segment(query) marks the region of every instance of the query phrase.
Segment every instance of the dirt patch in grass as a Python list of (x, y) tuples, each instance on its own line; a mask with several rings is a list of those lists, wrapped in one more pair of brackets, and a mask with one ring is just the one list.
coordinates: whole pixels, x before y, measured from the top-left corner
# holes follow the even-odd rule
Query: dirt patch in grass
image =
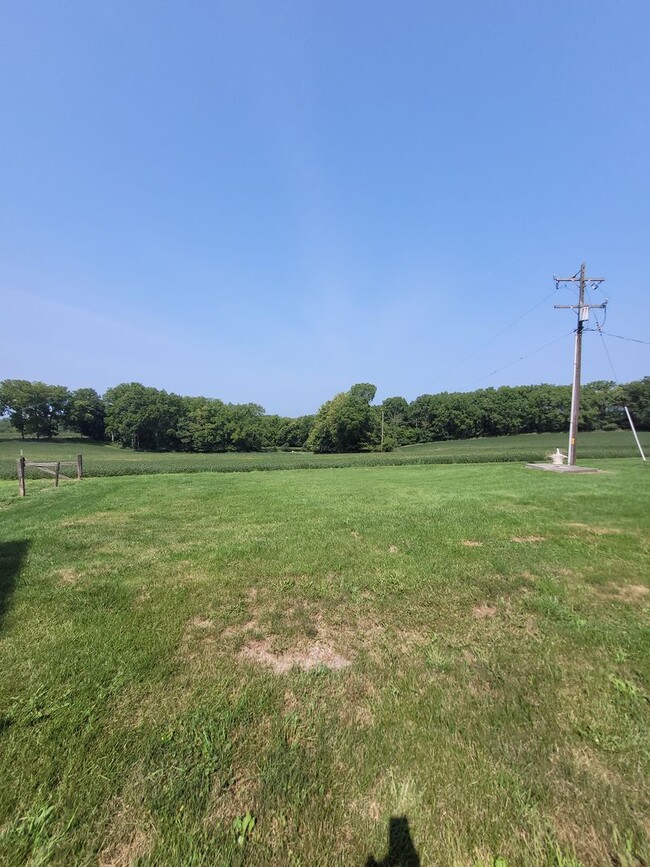
[(650, 593), (650, 588), (643, 585), (625, 585), (619, 589), (618, 595), (623, 601), (632, 602), (647, 601)]
[(58, 570), (59, 582), (58, 582), (60, 586), (73, 586), (79, 583), (82, 578), (82, 574), (75, 569), (65, 568)]
[(643, 585), (633, 585), (631, 584), (619, 586), (610, 584), (605, 586), (602, 590), (596, 591), (598, 596), (610, 600), (617, 600), (633, 604), (650, 601), (650, 588)]
[(521, 537), (515, 536), (511, 537), (511, 541), (515, 543), (537, 543), (545, 541), (545, 537), (540, 536), (536, 535), (529, 535), (531, 536)]
[(193, 627), (193, 628), (202, 630), (214, 628), (214, 623), (211, 619), (198, 617), (189, 621), (189, 626)]
[(115, 812), (111, 820), (107, 835), (98, 857), (98, 867), (129, 867), (150, 853), (155, 843), (155, 829), (150, 816), (146, 815), (130, 804), (118, 799)]
[(469, 548), (474, 547), (481, 547), (483, 543), (479, 541), (471, 540), (465, 540), (460, 543), (464, 546)]
[(149, 587), (142, 587), (139, 591), (134, 601), (134, 607), (139, 608), (143, 606), (149, 601), (151, 597), (151, 593)]
[(279, 675), (294, 669), (308, 671), (321, 667), (336, 671), (349, 667), (360, 654), (377, 662), (389, 654), (394, 657), (395, 653), (412, 655), (413, 646), (422, 646), (431, 640), (431, 632), (398, 629), (394, 635), (391, 627), (382, 623), (380, 614), (374, 610), (372, 603), (353, 609), (330, 598), (322, 600), (305, 599), (290, 592), (278, 599), (275, 589), (255, 588), (247, 594), (246, 610), (240, 622), (221, 627), (208, 613), (196, 616), (185, 623), (178, 653), (183, 665), (198, 666), (206, 670), (216, 664), (218, 658), (228, 656), (248, 665), (253, 664), (269, 669)]
[[(366, 607), (361, 615), (357, 610), (351, 618), (349, 608), (345, 617), (341, 617), (342, 607), (329, 601), (325, 602), (295, 598), (280, 602), (263, 588), (253, 595), (249, 595), (248, 620), (225, 628), (219, 636), (240, 661), (263, 666), (281, 675), (294, 668), (307, 671), (322, 667), (337, 670), (348, 667), (360, 652), (376, 654), (385, 631), (370, 607)], [(195, 640), (197, 630), (193, 628), (192, 632)]]
[(258, 624), (256, 620), (252, 619), (243, 624), (238, 624), (227, 627), (221, 631), (220, 636), (224, 639), (230, 639), (239, 637), (243, 634), (250, 632), (258, 628)]
[(476, 619), (480, 619), (491, 618), (497, 615), (497, 611), (496, 607), (486, 604), (482, 604), (484, 605), (475, 606), (472, 611), (473, 615)]
[(143, 828), (135, 828), (127, 838), (111, 845), (99, 855), (98, 867), (130, 867), (149, 852), (153, 844), (151, 839)]
[(277, 675), (286, 673), (294, 668), (307, 671), (321, 667), (325, 667), (331, 670), (340, 670), (351, 665), (351, 660), (345, 658), (335, 652), (330, 646), (319, 641), (309, 642), (299, 647), (279, 653), (273, 652), (271, 642), (267, 639), (250, 641), (242, 649), (238, 655), (241, 660), (255, 663), (269, 668)]
[(399, 553), (399, 548), (396, 546), (391, 544), (388, 549), (389, 553), (391, 554), (395, 554)]

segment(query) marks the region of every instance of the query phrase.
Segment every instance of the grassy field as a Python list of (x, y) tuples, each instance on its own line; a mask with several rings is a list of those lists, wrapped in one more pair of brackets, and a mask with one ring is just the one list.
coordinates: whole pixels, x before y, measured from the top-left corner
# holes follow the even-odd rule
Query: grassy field
[(330, 471), (95, 478), (54, 489), (49, 482), (33, 482), (27, 499), (18, 499), (15, 483), (0, 482), (0, 780), (0, 862), (4, 865), (346, 865), (478, 865), (639, 865), (649, 863), (649, 602), (650, 476), (638, 460), (600, 461), (604, 474), (571, 477), (537, 473), (514, 464), (378, 467)]
[[(157, 453), (127, 450), (110, 444), (63, 438), (50, 442), (0, 437), (0, 479), (16, 478), (16, 460), (22, 448), (28, 460), (71, 460), (79, 452), (83, 453), (85, 474), (91, 477), (162, 473), (217, 472), (239, 472), (257, 470), (303, 469), (340, 467), (508, 461), (541, 461), (559, 445), (566, 454), (567, 438), (564, 434), (529, 434), (517, 436), (429, 443), (400, 448), (388, 453), (322, 455), (300, 452), (227, 453), (215, 454)], [(638, 454), (630, 431), (584, 433), (580, 435), (578, 457), (582, 460), (612, 457), (632, 457)], [(646, 453), (650, 454), (650, 432), (641, 432), (640, 437)], [(39, 473), (32, 470), (32, 477), (39, 478)]]

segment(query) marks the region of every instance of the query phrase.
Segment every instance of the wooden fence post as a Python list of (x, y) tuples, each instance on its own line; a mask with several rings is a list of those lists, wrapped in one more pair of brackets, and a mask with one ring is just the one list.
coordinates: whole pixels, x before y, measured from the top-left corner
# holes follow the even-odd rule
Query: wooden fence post
[(58, 461), (57, 461), (55, 465), (54, 482), (55, 487), (58, 487), (59, 483), (60, 463), (62, 462)]
[(25, 458), (21, 456), (17, 461), (17, 466), (20, 496), (23, 497), (25, 496)]
[(77, 454), (77, 477), (79, 481), (83, 476), (83, 463), (82, 454)]

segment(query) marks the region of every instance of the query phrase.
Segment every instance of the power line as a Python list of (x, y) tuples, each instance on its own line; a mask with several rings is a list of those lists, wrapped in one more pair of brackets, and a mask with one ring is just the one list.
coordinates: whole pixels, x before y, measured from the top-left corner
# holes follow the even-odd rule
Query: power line
[(619, 339), (630, 342), (633, 342), (645, 345), (650, 345), (650, 342), (638, 339), (631, 338), (609, 333), (607, 332), (601, 332), (607, 336)]
[[(604, 351), (609, 363), (613, 376), (614, 382), (618, 384), (618, 378), (602, 329), (607, 320), (607, 308), (605, 305), (604, 312), (604, 319), (602, 325), (596, 312), (594, 312), (594, 317), (596, 324), (595, 330), (599, 333)], [(588, 303), (591, 305), (591, 298), (588, 287), (586, 291)]]
[(566, 338), (573, 334), (574, 330), (572, 330), (552, 340), (532, 351), (525, 354), (503, 366), (495, 370), (475, 382), (482, 382), (486, 379), (510, 367), (531, 356), (536, 354)]
[(491, 343), (531, 313), (547, 302), (549, 298), (557, 292), (558, 286), (537, 303), (516, 318), (506, 326), (450, 367), (444, 370), (437, 378), (434, 383), (440, 382), (441, 379), (449, 373), (457, 369)]

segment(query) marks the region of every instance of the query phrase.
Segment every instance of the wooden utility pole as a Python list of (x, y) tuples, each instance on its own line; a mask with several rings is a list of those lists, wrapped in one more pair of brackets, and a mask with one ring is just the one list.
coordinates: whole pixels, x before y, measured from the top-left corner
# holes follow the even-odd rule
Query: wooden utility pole
[(572, 309), (578, 311), (578, 322), (576, 330), (571, 405), (568, 458), (567, 464), (572, 467), (576, 462), (576, 446), (580, 401), (582, 344), (582, 335), (585, 324), (589, 318), (589, 312), (591, 308), (604, 308), (606, 303), (594, 305), (585, 304), (585, 292), (587, 283), (594, 284), (595, 289), (605, 278), (589, 278), (585, 277), (586, 265), (582, 263), (579, 274), (569, 278), (554, 278), (557, 286), (561, 283), (579, 283), (579, 299), (577, 305), (555, 305), (555, 309)]

